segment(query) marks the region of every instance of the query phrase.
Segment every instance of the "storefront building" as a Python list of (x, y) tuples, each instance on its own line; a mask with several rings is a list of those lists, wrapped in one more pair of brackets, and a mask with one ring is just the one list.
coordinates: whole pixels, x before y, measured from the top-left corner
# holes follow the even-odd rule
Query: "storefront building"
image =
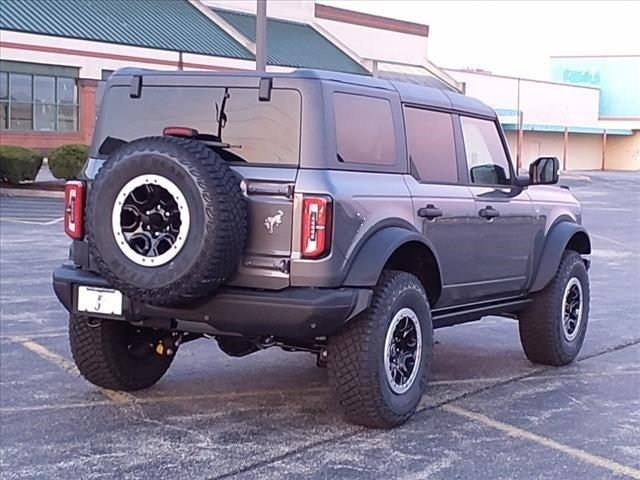
[[(121, 0), (117, 2), (78, 2), (74, 0), (59, 0), (55, 2), (32, 2), (21, 0), (4, 0), (0, 28), (0, 143), (47, 150), (66, 143), (89, 143), (96, 115), (96, 97), (100, 83), (119, 67), (136, 67), (154, 69), (208, 70), (255, 70), (255, 1), (143, 0)], [(425, 60), (428, 26), (379, 17), (317, 4), (310, 0), (296, 2), (271, 0), (269, 6), (267, 62), (269, 71), (290, 71), (297, 68), (317, 68), (370, 76), (381, 60), (398, 60), (386, 46), (379, 57), (373, 58), (371, 50), (376, 41), (361, 43), (354, 49), (344, 43), (367, 35), (385, 46), (390, 41), (403, 45), (405, 57), (426, 75), (440, 75), (447, 81), (455, 81)]]
[[(637, 93), (637, 80), (640, 76), (640, 57), (555, 57), (551, 59), (553, 83), (501, 76), (479, 71), (444, 70), (427, 60), (428, 26), (323, 5), (310, 0), (268, 0), (268, 71), (290, 71), (297, 68), (313, 68), (400, 79), (458, 90), (479, 98), (497, 110), (508, 138), (513, 157), (522, 168), (540, 155), (558, 155), (565, 169), (640, 169), (640, 97)], [(101, 84), (118, 67), (184, 70), (255, 70), (255, 0), (124, 0), (105, 2), (3, 0), (0, 24), (0, 144), (28, 146), (45, 152), (64, 143), (90, 143)]]
[(483, 71), (446, 70), (450, 74), (465, 84), (466, 93), (482, 100), (496, 109), (507, 136), (513, 158), (524, 168), (539, 156), (549, 155), (559, 157), (564, 170), (640, 170), (640, 91), (637, 86), (640, 75), (640, 56), (581, 57), (551, 57), (551, 82), (496, 75)]

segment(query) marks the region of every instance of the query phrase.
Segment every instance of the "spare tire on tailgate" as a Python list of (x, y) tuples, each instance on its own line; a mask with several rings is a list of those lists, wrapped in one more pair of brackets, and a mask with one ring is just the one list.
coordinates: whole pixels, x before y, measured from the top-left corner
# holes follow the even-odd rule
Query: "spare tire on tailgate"
[(90, 253), (98, 271), (113, 286), (130, 298), (157, 305), (176, 304), (211, 293), (231, 277), (240, 261), (247, 237), (247, 210), (238, 177), (219, 155), (202, 143), (195, 140), (171, 137), (148, 137), (131, 142), (114, 152), (97, 174), (88, 194), (86, 221)]

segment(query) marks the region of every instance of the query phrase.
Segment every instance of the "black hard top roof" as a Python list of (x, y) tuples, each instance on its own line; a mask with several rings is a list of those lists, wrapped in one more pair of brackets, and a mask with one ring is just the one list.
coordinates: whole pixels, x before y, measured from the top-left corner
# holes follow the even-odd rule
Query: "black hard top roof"
[(148, 70), (128, 67), (116, 70), (113, 75), (119, 75), (129, 76), (139, 74), (145, 75), (209, 76), (290, 78), (337, 82), (354, 85), (379, 89), (397, 91), (402, 102), (413, 104), (453, 110), (496, 118), (495, 112), (488, 106), (475, 98), (460, 94), (448, 89), (409, 83), (394, 79), (375, 78), (370, 76), (311, 69), (300, 69), (290, 72), (223, 71), (184, 71)]

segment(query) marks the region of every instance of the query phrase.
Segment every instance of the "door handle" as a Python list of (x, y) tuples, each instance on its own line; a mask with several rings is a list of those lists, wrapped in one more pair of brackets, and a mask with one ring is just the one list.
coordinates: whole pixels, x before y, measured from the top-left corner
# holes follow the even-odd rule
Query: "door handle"
[(499, 216), (499, 211), (495, 209), (491, 206), (490, 205), (483, 208), (479, 210), (479, 216), (487, 219), (490, 220)]
[(443, 211), (432, 204), (429, 204), (425, 207), (423, 207), (418, 210), (418, 216), (423, 218), (430, 219), (434, 219), (443, 215)]

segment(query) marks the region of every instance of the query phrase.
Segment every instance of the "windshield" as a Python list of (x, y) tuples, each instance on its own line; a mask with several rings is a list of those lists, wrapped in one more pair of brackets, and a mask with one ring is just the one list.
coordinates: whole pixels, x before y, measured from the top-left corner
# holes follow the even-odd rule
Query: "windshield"
[(167, 87), (143, 87), (141, 98), (130, 98), (128, 87), (112, 87), (106, 94), (102, 103), (98, 125), (92, 148), (92, 158), (106, 158), (121, 145), (142, 137), (161, 135), (165, 127), (187, 127), (197, 130), (201, 136), (222, 142), (231, 155), (224, 155), (228, 160), (251, 164), (284, 165), (298, 165), (299, 159), (301, 96), (297, 90), (272, 89), (270, 101), (259, 101), (257, 88)]

